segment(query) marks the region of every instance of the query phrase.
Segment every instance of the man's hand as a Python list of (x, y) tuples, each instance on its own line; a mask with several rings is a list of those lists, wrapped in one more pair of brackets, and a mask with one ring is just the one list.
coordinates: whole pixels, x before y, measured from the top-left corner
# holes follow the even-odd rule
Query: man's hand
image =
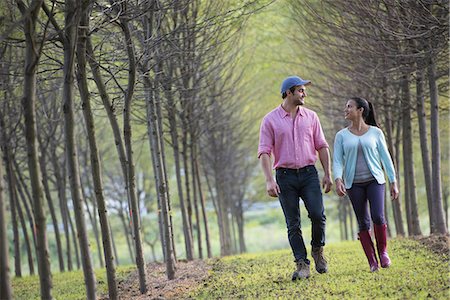
[(273, 180), (271, 180), (266, 182), (266, 189), (269, 196), (274, 197), (278, 197), (278, 196), (281, 192), (279, 187), (277, 183)]
[(329, 175), (325, 175), (322, 180), (322, 188), (325, 189), (325, 193), (328, 193), (331, 189), (332, 183), (331, 179)]
[(336, 181), (336, 191), (339, 196), (342, 197), (347, 193), (343, 182), (341, 178), (337, 178)]

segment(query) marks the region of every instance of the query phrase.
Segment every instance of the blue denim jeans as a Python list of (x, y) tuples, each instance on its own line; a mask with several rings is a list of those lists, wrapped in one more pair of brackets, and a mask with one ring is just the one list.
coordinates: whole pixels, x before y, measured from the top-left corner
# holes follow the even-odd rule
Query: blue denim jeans
[(317, 171), (314, 166), (308, 166), (300, 169), (288, 169), (280, 168), (276, 170), (276, 180), (281, 192), (278, 197), (285, 217), (287, 228), (289, 242), (293, 252), (296, 261), (301, 260), (308, 262), (307, 253), (302, 234), (299, 201), (299, 197), (303, 200), (310, 219), (312, 223), (312, 233), (311, 246), (318, 247), (325, 245), (325, 230), (326, 220), (320, 183)]

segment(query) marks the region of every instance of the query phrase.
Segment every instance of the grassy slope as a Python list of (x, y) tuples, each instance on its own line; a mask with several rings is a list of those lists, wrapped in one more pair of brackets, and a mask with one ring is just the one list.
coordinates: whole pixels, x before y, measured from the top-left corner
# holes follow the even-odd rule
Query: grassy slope
[[(329, 263), (329, 273), (321, 275), (313, 271), (314, 265), (312, 261), (312, 274), (311, 279), (293, 282), (290, 280), (294, 265), (290, 251), (284, 250), (227, 257), (214, 261), (212, 270), (208, 280), (200, 285), (196, 291), (184, 297), (196, 299), (289, 299), (297, 298), (306, 299), (340, 298), (347, 299), (423, 299), (429, 297), (436, 299), (450, 299), (448, 254), (442, 255), (434, 254), (417, 242), (407, 239), (394, 239), (389, 242), (389, 252), (394, 265), (388, 269), (383, 269), (376, 273), (369, 273), (367, 262), (358, 241), (327, 244), (325, 253)], [(55, 274), (53, 278), (54, 286), (53, 294), (56, 299), (86, 299), (82, 271)], [(13, 279), (14, 299), (39, 299), (39, 282), (36, 276)], [(99, 293), (107, 293), (105, 271), (96, 271)], [(124, 278), (135, 269), (131, 266), (118, 268), (118, 278)]]
[(430, 297), (436, 299), (449, 299), (449, 273), (448, 256), (440, 256), (432, 253), (417, 242), (406, 239), (396, 239), (389, 242), (389, 250), (393, 263), (390, 269), (383, 269), (376, 273), (369, 273), (368, 265), (358, 241), (331, 244), (326, 247), (326, 256), (329, 262), (329, 273), (321, 275), (312, 270), (312, 277), (307, 280), (292, 282), (290, 277), (294, 268), (290, 252), (286, 250), (256, 254), (248, 254), (220, 259), (214, 266), (210, 279), (198, 290), (191, 297), (197, 299), (291, 299), (295, 298), (308, 299), (338, 298), (351, 299), (420, 299)]
[[(86, 295), (83, 273), (80, 269), (76, 271), (61, 273), (57, 273), (53, 275), (53, 292), (52, 294), (55, 299), (71, 300), (86, 299), (85, 293)], [(13, 285), (14, 300), (29, 300), (40, 299), (39, 278), (36, 276), (29, 276), (21, 278), (14, 278), (12, 283)], [(107, 286), (106, 270), (96, 270), (95, 275), (96, 275), (98, 295), (108, 293)], [(129, 273), (135, 270), (134, 266), (124, 266), (117, 268), (116, 275), (118, 281), (127, 277)]]

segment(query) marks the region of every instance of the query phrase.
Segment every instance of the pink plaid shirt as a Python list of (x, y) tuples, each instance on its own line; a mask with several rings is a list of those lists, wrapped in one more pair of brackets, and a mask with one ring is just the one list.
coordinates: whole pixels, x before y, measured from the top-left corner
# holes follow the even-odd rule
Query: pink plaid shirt
[(284, 110), (280, 105), (265, 116), (261, 124), (260, 131), (260, 140), (258, 150), (258, 159), (264, 152), (270, 156), (272, 152), (274, 156), (274, 169), (281, 168), (290, 168), (295, 169), (302, 168), (309, 165), (314, 165), (317, 159), (317, 151), (324, 147), (329, 148), (328, 144), (325, 139), (317, 114), (313, 111), (300, 106), (297, 111), (295, 119), (291, 118), (289, 113)]

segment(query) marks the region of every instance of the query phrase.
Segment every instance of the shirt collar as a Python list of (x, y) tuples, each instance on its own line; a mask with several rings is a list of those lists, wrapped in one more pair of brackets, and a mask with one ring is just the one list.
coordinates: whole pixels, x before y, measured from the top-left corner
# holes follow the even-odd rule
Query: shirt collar
[[(291, 113), (286, 112), (281, 105), (281, 103), (278, 108), (279, 112), (281, 117), (284, 118), (291, 115), (289, 114)], [(302, 106), (298, 106), (297, 114), (301, 114), (299, 115), (304, 116), (304, 108)]]

